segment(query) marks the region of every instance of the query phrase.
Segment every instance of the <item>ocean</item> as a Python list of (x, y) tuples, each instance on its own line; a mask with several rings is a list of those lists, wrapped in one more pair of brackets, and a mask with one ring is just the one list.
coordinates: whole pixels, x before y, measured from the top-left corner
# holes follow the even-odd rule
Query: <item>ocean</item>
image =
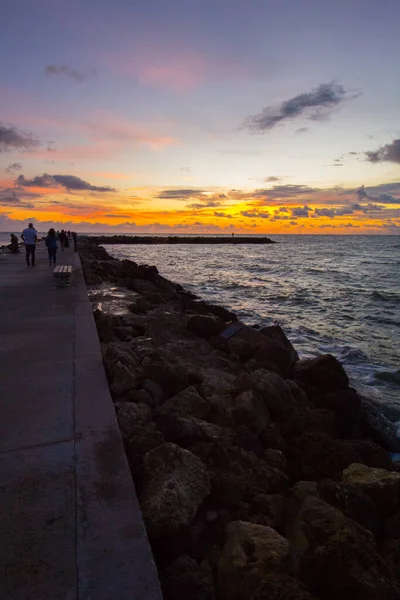
[(108, 252), (117, 258), (156, 265), (161, 275), (181, 284), (187, 289), (211, 302), (220, 304), (235, 312), (240, 319), (250, 325), (280, 324), (302, 358), (314, 357), (323, 353), (331, 353), (339, 359), (346, 369), (353, 385), (359, 392), (385, 407), (390, 408), (391, 420), (400, 420), (400, 236), (339, 236), (279, 235), (270, 237), (278, 244), (264, 245), (105, 245)]

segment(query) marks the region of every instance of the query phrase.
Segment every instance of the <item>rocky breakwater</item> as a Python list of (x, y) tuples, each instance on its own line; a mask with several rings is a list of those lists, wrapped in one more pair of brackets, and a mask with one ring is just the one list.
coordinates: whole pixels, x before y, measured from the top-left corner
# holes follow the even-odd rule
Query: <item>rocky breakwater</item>
[(99, 244), (274, 244), (276, 242), (265, 236), (206, 236), (139, 236), (117, 235), (111, 236), (94, 236), (90, 239)]
[(159, 275), (156, 267), (114, 260), (100, 247), (88, 244), (79, 248), (88, 287), (107, 281), (133, 292), (128, 310), (117, 315), (94, 311), (110, 388), (126, 451), (159, 573), (165, 600), (355, 600), (395, 600), (400, 598), (400, 477), (384, 449), (377, 444), (363, 418), (358, 395), (350, 386), (345, 370), (330, 354), (311, 360), (301, 360), (280, 326), (257, 329), (245, 326), (227, 309), (207, 303)]

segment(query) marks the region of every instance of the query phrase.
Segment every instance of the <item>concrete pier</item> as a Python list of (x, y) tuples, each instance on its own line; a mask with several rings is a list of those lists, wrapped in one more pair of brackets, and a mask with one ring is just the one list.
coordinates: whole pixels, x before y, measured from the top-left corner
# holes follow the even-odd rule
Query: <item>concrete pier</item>
[(6, 600), (162, 600), (158, 579), (125, 455), (102, 363), (99, 343), (78, 255), (70, 249), (58, 252), (59, 264), (73, 264), (74, 270), (71, 286), (65, 290), (57, 288), (43, 243), (38, 243), (37, 266), (28, 268), (23, 254), (0, 256), (0, 599)]

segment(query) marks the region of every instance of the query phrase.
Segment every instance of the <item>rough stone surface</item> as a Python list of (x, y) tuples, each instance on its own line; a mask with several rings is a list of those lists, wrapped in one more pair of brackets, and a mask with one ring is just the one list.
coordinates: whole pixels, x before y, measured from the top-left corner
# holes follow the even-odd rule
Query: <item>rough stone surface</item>
[(215, 600), (215, 591), (211, 568), (204, 567), (200, 568), (195, 560), (186, 555), (183, 555), (167, 568), (161, 572), (160, 580), (161, 582), (164, 600)]
[(169, 443), (158, 447), (146, 454), (143, 463), (143, 487), (141, 496), (143, 515), (149, 535), (153, 537), (178, 533), (192, 521), (202, 501), (210, 492), (210, 483), (208, 474), (203, 463), (189, 451), (181, 448), (174, 444)]
[(332, 392), (336, 390), (347, 389), (349, 384), (349, 379), (344, 369), (337, 359), (329, 354), (312, 359), (307, 359), (296, 362), (293, 369), (294, 378), (307, 384), (314, 386), (322, 391)]
[(128, 402), (119, 403), (118, 401), (115, 405), (118, 422), (124, 440), (129, 439), (133, 433), (135, 427), (139, 425), (144, 425), (150, 421), (152, 417), (152, 410), (147, 404), (139, 404)]
[(201, 419), (207, 416), (210, 410), (210, 403), (200, 395), (194, 387), (190, 386), (164, 402), (159, 410), (159, 414), (173, 414), (180, 417), (193, 417)]
[(225, 543), (218, 566), (218, 589), (221, 600), (248, 600), (257, 589), (266, 573), (284, 570), (289, 566), (290, 560), (289, 556), (290, 552), (289, 542), (271, 528), (247, 522), (232, 522), (227, 526)]
[(343, 481), (356, 486), (372, 499), (378, 509), (382, 511), (384, 515), (390, 515), (399, 507), (400, 499), (400, 473), (387, 471), (383, 469), (372, 468), (362, 464), (352, 464), (343, 471)]
[(265, 406), (259, 394), (252, 390), (248, 390), (241, 393), (235, 398), (232, 411), (236, 425), (244, 425), (247, 427), (257, 435), (261, 434), (266, 428), (269, 422), (269, 415), (268, 410)]

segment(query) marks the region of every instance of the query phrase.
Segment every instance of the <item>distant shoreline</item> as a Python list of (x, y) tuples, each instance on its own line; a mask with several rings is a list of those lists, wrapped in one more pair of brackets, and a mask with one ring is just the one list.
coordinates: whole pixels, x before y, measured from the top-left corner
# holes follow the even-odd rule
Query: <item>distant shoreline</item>
[(115, 235), (113, 236), (90, 236), (90, 238), (98, 244), (186, 244), (272, 244), (278, 243), (267, 237), (232, 236), (226, 237), (220, 237), (214, 236), (210, 237), (200, 236), (142, 236)]

